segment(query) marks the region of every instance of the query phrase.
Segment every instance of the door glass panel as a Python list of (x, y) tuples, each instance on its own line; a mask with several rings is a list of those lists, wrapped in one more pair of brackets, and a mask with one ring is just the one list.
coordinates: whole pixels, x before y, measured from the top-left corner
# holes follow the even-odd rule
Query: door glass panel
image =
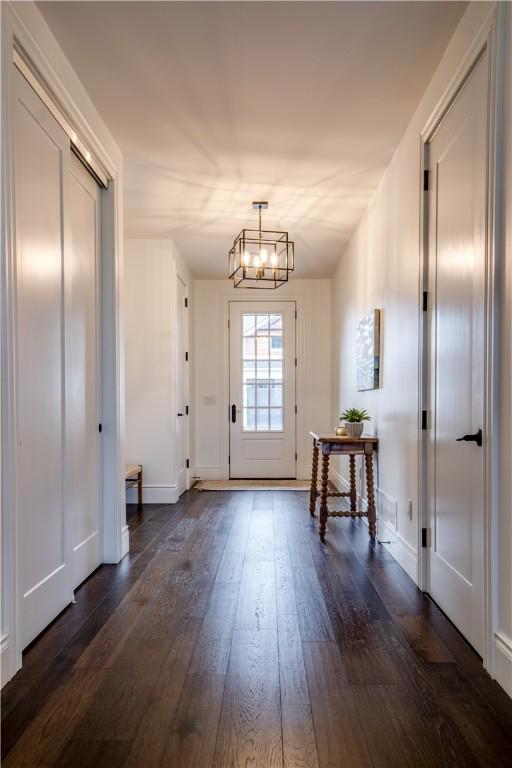
[(283, 313), (260, 313), (256, 315), (246, 314), (242, 315), (243, 335), (242, 349), (243, 355), (243, 431), (282, 431), (284, 426), (283, 395)]

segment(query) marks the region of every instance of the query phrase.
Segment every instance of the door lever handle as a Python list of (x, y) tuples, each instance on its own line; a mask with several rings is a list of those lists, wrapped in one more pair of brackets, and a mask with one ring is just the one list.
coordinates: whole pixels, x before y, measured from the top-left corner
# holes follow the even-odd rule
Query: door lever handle
[(236, 423), (236, 405), (234, 404), (232, 404), (231, 409), (231, 419), (232, 423)]
[(480, 447), (482, 447), (483, 442), (482, 429), (480, 429), (474, 434), (467, 434), (457, 439), (457, 441), (474, 442)]

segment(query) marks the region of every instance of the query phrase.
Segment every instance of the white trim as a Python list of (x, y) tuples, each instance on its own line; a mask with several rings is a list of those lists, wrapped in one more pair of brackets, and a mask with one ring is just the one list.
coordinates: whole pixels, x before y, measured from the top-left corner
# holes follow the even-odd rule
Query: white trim
[[(143, 485), (143, 504), (175, 504), (178, 500), (178, 490), (176, 484), (166, 485), (147, 484), (149, 485)], [(137, 503), (137, 490), (135, 487), (127, 488), (127, 503)]]
[(494, 636), (495, 656), (494, 675), (496, 680), (503, 688), (509, 696), (512, 696), (512, 638), (499, 630)]
[(194, 480), (200, 479), (203, 480), (223, 480), (228, 479), (228, 475), (224, 466), (198, 466), (194, 468), (193, 476)]
[[(186, 276), (177, 266), (175, 257), (173, 259), (173, 280), (174, 284), (173, 297), (173, 327), (172, 331), (173, 339), (174, 358), (175, 362), (174, 366), (175, 374), (173, 383), (174, 389), (174, 402), (177, 406), (177, 394), (178, 368), (180, 364), (184, 365), (184, 386), (186, 405), (189, 409), (189, 413), (181, 417), (185, 420), (184, 435), (184, 449), (185, 457), (190, 461), (190, 409), (191, 404), (190, 369), (191, 361), (189, 312), (185, 312), (183, 325), (184, 337), (184, 349), (188, 354), (188, 363), (177, 360), (177, 329), (178, 325), (177, 316), (179, 310), (177, 301), (178, 293), (178, 279), (183, 283), (188, 308), (189, 306), (189, 284)], [(186, 490), (190, 489), (190, 465), (186, 472)], [(174, 434), (177, 435), (177, 417), (175, 413), (174, 418)], [(174, 477), (177, 484), (177, 465), (174, 469)]]
[(484, 445), (485, 479), (484, 603), (483, 607), (484, 643), (483, 666), (494, 676), (494, 636), (496, 617), (495, 602), (499, 587), (498, 576), (499, 550), (497, 543), (497, 531), (499, 523), (498, 489), (496, 485), (499, 417), (499, 401), (496, 395), (499, 378), (498, 361), (499, 355), (497, 327), (498, 297), (496, 286), (495, 263), (496, 212), (495, 203), (495, 169), (497, 161), (495, 136), (496, 90), (496, 8), (493, 6), (446, 89), (433, 110), (421, 133), (420, 149), (421, 155), (420, 180), (420, 258), (418, 307), (420, 334), (418, 418), (419, 433), (418, 470), (419, 483), (418, 496), (419, 521), (418, 530), (418, 583), (423, 590), (428, 591), (428, 549), (421, 547), (421, 532), (423, 527), (429, 528), (428, 479), (427, 473), (428, 445), (428, 430), (421, 430), (422, 408), (429, 412), (429, 427), (431, 420), (429, 395), (430, 311), (422, 312), (422, 292), (429, 289), (427, 237), (428, 233), (427, 196), (423, 190), (423, 172), (428, 166), (428, 144), (440, 122), (485, 50), (489, 56), (488, 123), (488, 169), (487, 218), (488, 226), (486, 280), (486, 336), (484, 433), (486, 437)]
[(125, 524), (122, 529), (121, 534), (121, 560), (129, 551), (129, 526)]
[(2, 191), (2, 222), (4, 234), (2, 245), (2, 455), (2, 595), (4, 606), (5, 633), (11, 639), (2, 651), (2, 685), (21, 667), (17, 609), (19, 589), (17, 569), (16, 492), (16, 464), (17, 426), (15, 406), (16, 379), (14, 193), (13, 162), (13, 50), (15, 46), (24, 52), (33, 70), (48, 87), (57, 104), (111, 178), (108, 189), (101, 193), (102, 217), (102, 302), (101, 313), (102, 321), (103, 485), (103, 562), (118, 562), (127, 546), (122, 540), (125, 521), (124, 444), (124, 382), (122, 308), (122, 156), (34, 3), (5, 3), (1, 5), (2, 88), (1, 97), (3, 186)]

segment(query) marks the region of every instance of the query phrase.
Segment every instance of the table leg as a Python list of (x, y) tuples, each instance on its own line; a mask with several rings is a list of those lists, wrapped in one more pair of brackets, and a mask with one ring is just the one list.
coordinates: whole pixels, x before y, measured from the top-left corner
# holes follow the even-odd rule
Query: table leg
[(318, 447), (315, 442), (313, 446), (312, 467), (311, 483), (310, 494), (310, 500), (309, 509), (311, 516), (315, 517), (315, 512), (317, 493), (318, 464), (319, 452)]
[(328, 483), (329, 461), (329, 454), (322, 454), (322, 472), (321, 481), (320, 504), (320, 513), (319, 532), (321, 540), (325, 542), (325, 537), (327, 517), (327, 499)]
[(373, 466), (373, 454), (365, 454), (366, 473), (367, 493), (367, 498), (368, 508), (367, 510), (370, 538), (375, 541), (376, 533), (376, 513), (374, 493)]
[(142, 507), (143, 502), (142, 491), (142, 468), (141, 468), (138, 474), (137, 484), (138, 496), (138, 507)]
[(349, 458), (350, 464), (350, 512), (356, 512), (357, 493), (356, 486), (356, 459), (355, 455), (350, 454)]

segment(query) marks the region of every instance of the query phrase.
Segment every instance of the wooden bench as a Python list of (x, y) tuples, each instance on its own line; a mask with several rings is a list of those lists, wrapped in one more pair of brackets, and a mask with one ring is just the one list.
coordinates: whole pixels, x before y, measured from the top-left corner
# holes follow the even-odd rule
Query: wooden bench
[(126, 488), (134, 487), (136, 484), (138, 491), (138, 506), (141, 507), (143, 502), (142, 493), (142, 485), (143, 467), (139, 463), (138, 465), (127, 465), (126, 467), (125, 474)]

